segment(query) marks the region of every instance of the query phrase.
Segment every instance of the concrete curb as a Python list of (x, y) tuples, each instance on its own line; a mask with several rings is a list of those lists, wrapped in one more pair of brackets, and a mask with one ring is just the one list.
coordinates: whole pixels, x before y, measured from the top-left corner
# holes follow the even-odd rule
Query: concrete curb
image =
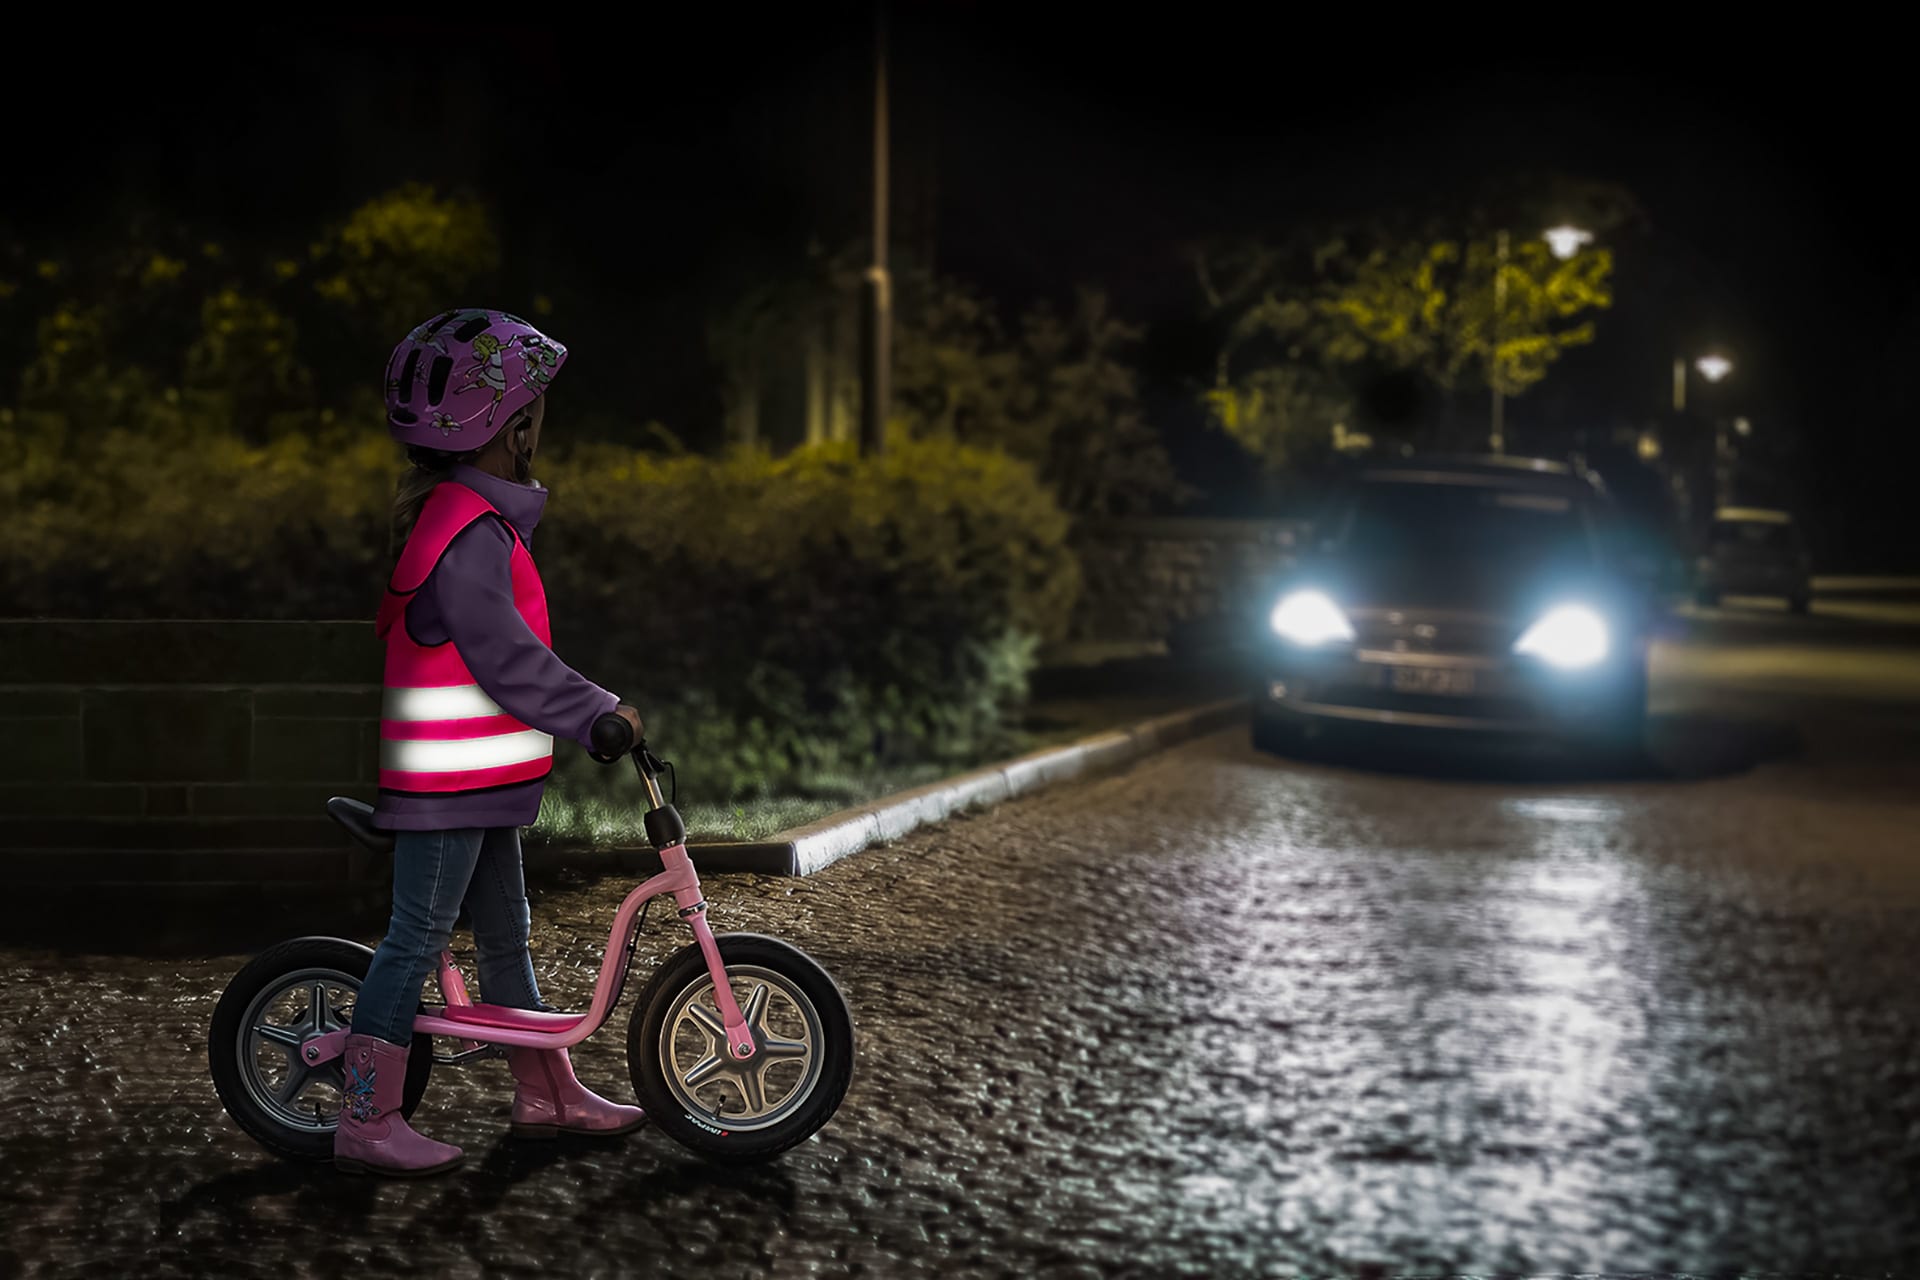
[(1245, 714), (1248, 700), (1234, 697), (1146, 720), (1124, 729), (1106, 731), (878, 800), (781, 833), (766, 842), (694, 846), (690, 851), (701, 873), (750, 873), (779, 876), (806, 876), (877, 843), (888, 842), (961, 811), (992, 805), (1060, 782), (1110, 770), (1233, 723)]

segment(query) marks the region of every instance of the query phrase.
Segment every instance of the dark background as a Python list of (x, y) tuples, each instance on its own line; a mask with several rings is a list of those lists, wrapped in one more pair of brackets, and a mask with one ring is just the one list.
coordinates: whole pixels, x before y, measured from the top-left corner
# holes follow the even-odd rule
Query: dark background
[[(1830, 568), (1900, 567), (1920, 556), (1902, 508), (1916, 463), (1911, 367), (1920, 332), (1906, 190), (1914, 111), (1870, 32), (1819, 26), (1782, 35), (1673, 23), (1626, 33), (1596, 12), (1412, 31), (1378, 17), (1315, 27), (1222, 5), (1057, 13), (1042, 5), (903, 5), (894, 21), (895, 210), (902, 251), (987, 288), (1010, 309), (1098, 282), (1150, 335), (1139, 355), (1150, 408), (1189, 475), (1224, 488), (1243, 467), (1198, 421), (1190, 393), (1212, 356), (1180, 245), (1209, 232), (1271, 228), (1306, 214), (1413, 206), (1511, 169), (1551, 169), (1624, 182), (1647, 210), (1646, 225), (1616, 247), (1617, 300), (1593, 347), (1575, 352), (1509, 412), (1522, 443), (1531, 422), (1645, 418), (1666, 405), (1674, 355), (1723, 346), (1739, 371), (1720, 391), (1794, 480)], [(6, 83), (11, 181), (0, 223), (15, 240), (54, 246), (112, 234), (133, 216), (180, 219), (240, 245), (297, 244), (375, 193), (412, 178), (472, 189), (494, 205), (504, 233), (506, 306), (539, 291), (575, 301), (552, 316), (585, 389), (701, 442), (717, 433), (717, 392), (704, 341), (708, 316), (740, 287), (793, 267), (809, 240), (836, 247), (863, 233), (866, 201), (869, 18), (859, 7), (734, 8), (670, 21), (525, 22), (464, 15), (204, 29), (119, 27), (105, 49), (78, 30), (46, 37)]]

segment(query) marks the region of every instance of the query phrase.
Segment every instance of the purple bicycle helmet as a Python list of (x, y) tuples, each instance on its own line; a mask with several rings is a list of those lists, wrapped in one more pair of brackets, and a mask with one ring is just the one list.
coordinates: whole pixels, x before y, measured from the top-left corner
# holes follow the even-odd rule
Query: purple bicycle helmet
[(395, 349), (386, 370), (385, 394), (390, 434), (402, 444), (462, 454), (484, 446), (519, 411), (544, 393), (567, 358), (567, 349), (516, 315), (496, 310), (470, 308), (448, 311), (416, 327)]

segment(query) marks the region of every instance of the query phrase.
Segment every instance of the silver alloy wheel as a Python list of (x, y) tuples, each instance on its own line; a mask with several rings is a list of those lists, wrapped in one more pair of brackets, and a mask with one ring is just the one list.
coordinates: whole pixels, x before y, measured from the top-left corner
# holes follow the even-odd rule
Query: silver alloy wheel
[(728, 976), (757, 1050), (747, 1062), (736, 1061), (728, 1051), (724, 1025), (713, 1001), (713, 985), (710, 975), (684, 989), (667, 1013), (659, 1050), (662, 1074), (673, 1097), (696, 1123), (735, 1132), (766, 1129), (780, 1122), (804, 1104), (821, 1076), (824, 1033), (819, 1013), (805, 993), (782, 973), (758, 965), (729, 966)]
[[(254, 998), (241, 1021), (242, 1031), (235, 1046), (241, 1080), (250, 1098), (276, 1123), (305, 1132), (332, 1132), (337, 1126), (343, 1079), (341, 1058), (312, 1068), (301, 1059), (300, 1045), (309, 1038), (347, 1027), (360, 981), (336, 969), (310, 968), (287, 974)], [(276, 1053), (285, 1061), (274, 1072)]]

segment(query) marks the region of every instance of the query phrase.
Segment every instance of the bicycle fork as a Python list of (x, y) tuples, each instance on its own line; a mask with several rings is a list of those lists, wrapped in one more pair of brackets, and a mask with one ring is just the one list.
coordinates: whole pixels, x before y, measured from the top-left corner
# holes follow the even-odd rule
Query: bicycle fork
[(707, 907), (696, 872), (686, 851), (684, 822), (662, 794), (652, 760), (643, 743), (631, 753), (650, 805), (644, 820), (649, 839), (659, 853), (664, 869), (676, 878), (672, 892), (680, 919), (689, 927), (702, 954), (713, 985), (715, 1007), (723, 1023), (729, 1056), (738, 1062), (752, 1058), (758, 1049), (731, 987), (720, 952), (706, 915)]

